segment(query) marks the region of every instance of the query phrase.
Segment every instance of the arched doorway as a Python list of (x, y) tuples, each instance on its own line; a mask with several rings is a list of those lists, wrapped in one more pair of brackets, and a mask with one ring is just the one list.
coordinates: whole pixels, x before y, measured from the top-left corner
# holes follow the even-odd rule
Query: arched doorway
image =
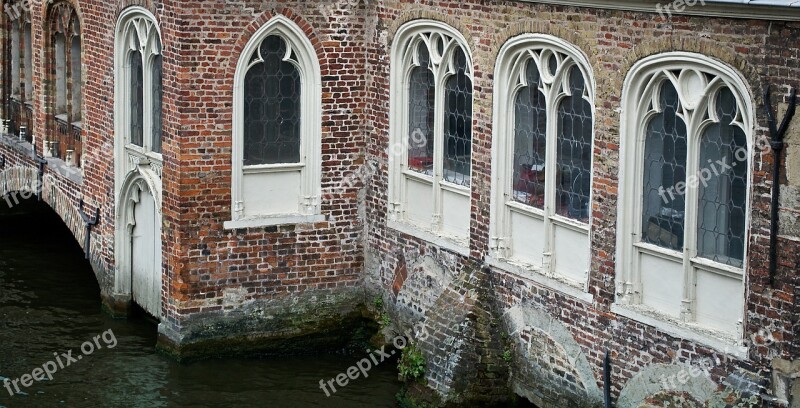
[(162, 267), (162, 222), (159, 190), (148, 182), (148, 170), (141, 169), (130, 174), (128, 180), (123, 186), (118, 209), (116, 256), (117, 265), (116, 284), (116, 293), (129, 295), (133, 301), (154, 317), (161, 319)]

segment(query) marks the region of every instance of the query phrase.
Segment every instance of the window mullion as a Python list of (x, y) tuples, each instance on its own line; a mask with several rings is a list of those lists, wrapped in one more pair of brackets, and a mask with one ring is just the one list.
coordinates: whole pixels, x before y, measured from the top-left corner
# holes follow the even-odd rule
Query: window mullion
[(546, 102), (546, 131), (545, 164), (545, 185), (544, 228), (545, 240), (543, 258), (543, 272), (549, 276), (555, 273), (552, 262), (555, 233), (553, 222), (554, 211), (556, 203), (557, 161), (557, 148), (558, 134), (557, 107), (555, 95), (559, 94), (558, 81), (554, 81), (545, 94)]
[[(700, 138), (697, 137), (699, 124), (696, 115), (687, 114), (688, 135), (687, 158), (685, 209), (685, 217), (683, 259), (683, 298), (681, 308), (682, 319), (686, 322), (695, 321), (696, 291), (695, 285), (696, 277), (696, 271), (690, 260), (696, 257), (697, 249), (698, 194), (699, 190), (697, 183), (690, 182), (690, 180), (696, 178), (699, 172), (699, 156)], [(695, 112), (702, 110), (698, 108)]]
[(432, 228), (435, 232), (441, 230), (442, 225), (443, 197), (443, 193), (441, 189), (441, 182), (443, 175), (444, 147), (444, 88), (446, 81), (446, 63), (444, 62), (439, 66), (439, 71), (435, 76), (434, 123), (434, 129), (433, 133), (434, 137), (433, 184), (433, 205), (434, 213), (432, 216)]
[(152, 71), (148, 63), (149, 56), (146, 49), (142, 54), (142, 83), (143, 88), (142, 97), (142, 109), (143, 113), (142, 124), (143, 128), (142, 133), (142, 144), (145, 152), (150, 152), (152, 149)]

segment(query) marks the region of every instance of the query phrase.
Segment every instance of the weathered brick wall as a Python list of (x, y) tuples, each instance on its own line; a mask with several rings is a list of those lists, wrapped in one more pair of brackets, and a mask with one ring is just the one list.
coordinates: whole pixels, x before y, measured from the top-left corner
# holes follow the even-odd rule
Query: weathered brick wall
[[(800, 351), (800, 307), (796, 299), (800, 292), (800, 241), (797, 228), (798, 148), (797, 123), (790, 133), (782, 211), (781, 263), (776, 288), (768, 288), (767, 255), (772, 154), (758, 154), (754, 167), (745, 325), (747, 337), (767, 332), (774, 341), (751, 348), (749, 361), (740, 361), (696, 343), (671, 337), (653, 327), (610, 313), (615, 290), (621, 82), (632, 65), (645, 56), (678, 49), (712, 56), (736, 68), (748, 81), (756, 107), (767, 83), (785, 103), (789, 87), (799, 79), (800, 25), (793, 23), (676, 16), (666, 21), (655, 14), (590, 9), (506, 1), (427, 2), (346, 0), (331, 2), (238, 0), (226, 1), (81, 0), (74, 4), (82, 22), (84, 59), (84, 161), (82, 185), (58, 182), (74, 207), (82, 197), (90, 209), (100, 207), (102, 220), (93, 233), (93, 255), (105, 276), (104, 291), (113, 280), (114, 188), (114, 35), (117, 16), (129, 5), (140, 5), (155, 14), (161, 30), (164, 61), (163, 281), (164, 337), (177, 345), (241, 334), (292, 338), (308, 336), (330, 323), (358, 313), (357, 305), (365, 299), (363, 288), (393, 300), (390, 311), (398, 328), (422, 321), (435, 328), (435, 334), (421, 347), (437, 365), (429, 367), (430, 386), (454, 402), (481, 395), (502, 400), (506, 391), (486, 392), (508, 382), (510, 390), (543, 403), (596, 403), (604, 350), (611, 350), (614, 368), (612, 391), (629, 399), (625, 384), (638, 382), (653, 367), (656, 379), (676, 363), (713, 359), (712, 381), (715, 387), (737, 370), (763, 374), (774, 358), (793, 359)], [(596, 97), (591, 271), (588, 289), (594, 300), (589, 303), (500, 270), (482, 268), (489, 244), (493, 68), (498, 50), (508, 38), (526, 32), (551, 34), (574, 44), (588, 56), (597, 84)], [(473, 168), (469, 259), (387, 228), (390, 41), (401, 24), (419, 18), (443, 20), (465, 36), (474, 60)], [(233, 79), (239, 55), (252, 34), (273, 15), (285, 14), (302, 28), (316, 49), (322, 71), (323, 213), (329, 220), (312, 225), (224, 230), (223, 223), (231, 218), (231, 142)], [(35, 134), (43, 134), (51, 100), (45, 96), (52, 79), (44, 65), (46, 1), (33, 1)], [(539, 347), (565, 351), (551, 361), (534, 355)], [(767, 133), (763, 109), (758, 109), (756, 137)], [(10, 149), (0, 146), (0, 154), (19, 160)], [(514, 355), (507, 361), (498, 357), (507, 350)], [(474, 289), (477, 297), (468, 301), (465, 294)]]
[[(574, 44), (588, 56), (598, 85), (596, 93), (592, 236), (592, 264), (588, 290), (595, 300), (590, 304), (500, 270), (492, 270), (500, 310), (522, 307), (546, 312), (550, 319), (530, 325), (561, 325), (568, 330), (593, 371), (595, 384), (581, 384), (584, 388), (601, 387), (602, 360), (605, 349), (610, 349), (614, 368), (612, 390), (616, 396), (629, 380), (653, 364), (697, 363), (701, 359), (716, 360), (711, 376), (717, 386), (738, 369), (767, 378), (772, 357), (794, 358), (797, 352), (796, 279), (798, 243), (797, 234), (785, 229), (781, 240), (779, 276), (775, 288), (768, 288), (767, 263), (772, 154), (758, 153), (754, 164), (753, 198), (748, 255), (746, 337), (760, 339), (750, 350), (749, 361), (739, 361), (695, 342), (674, 338), (654, 328), (611, 313), (615, 290), (618, 197), (620, 102), (623, 81), (632, 64), (644, 57), (667, 51), (691, 51), (714, 57), (736, 68), (747, 81), (758, 108), (756, 137), (768, 134), (761, 99), (764, 87), (771, 83), (775, 97), (786, 101), (789, 86), (798, 84), (798, 23), (793, 23), (676, 16), (665, 21), (656, 14), (601, 10), (512, 2), (460, 2), (457, 8), (446, 2), (415, 3), (402, 1), (383, 1), (369, 8), (377, 17), (375, 34), (368, 39), (368, 100), (376, 101), (365, 113), (365, 122), (371, 143), (367, 147), (367, 160), (377, 161), (380, 171), (372, 178), (367, 199), (368, 240), (367, 283), (372, 290), (395, 296), (398, 316), (407, 316), (409, 324), (436, 315), (436, 310), (420, 310), (419, 305), (429, 304), (451, 282), (445, 278), (421, 290), (415, 280), (456, 276), (466, 259), (386, 227), (388, 176), (386, 148), (389, 144), (389, 57), (393, 33), (402, 23), (422, 17), (445, 22), (464, 34), (473, 57), (475, 74), (472, 165), (472, 212), (470, 251), (474, 259), (483, 259), (488, 252), (489, 211), (491, 176), (491, 151), (493, 71), (497, 52), (507, 39), (525, 32), (551, 34)], [(534, 361), (512, 362), (511, 380), (547, 388), (556, 395), (539, 402), (559, 405), (559, 399), (569, 395), (569, 391), (530, 368)], [(782, 221), (791, 222), (796, 216), (796, 191), (785, 191)], [(413, 269), (431, 256), (442, 270)], [(530, 339), (520, 344), (547, 343), (548, 339)], [(544, 371), (559, 372), (555, 362)], [(429, 379), (438, 373), (433, 367)]]

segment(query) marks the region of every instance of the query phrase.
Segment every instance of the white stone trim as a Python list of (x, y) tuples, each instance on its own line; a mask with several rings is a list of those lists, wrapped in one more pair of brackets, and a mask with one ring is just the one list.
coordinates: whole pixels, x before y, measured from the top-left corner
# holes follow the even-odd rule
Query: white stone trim
[(611, 305), (611, 312), (623, 317), (637, 321), (677, 338), (705, 345), (720, 352), (730, 355), (739, 360), (747, 360), (749, 356), (749, 348), (742, 345), (741, 341), (725, 333), (712, 331), (698, 325), (683, 323), (641, 306), (627, 305), (616, 303)]
[[(156, 56), (161, 54), (162, 47), (160, 30), (155, 16), (147, 10), (139, 6), (133, 6), (125, 9), (120, 15), (117, 25), (115, 40), (115, 127), (116, 139), (123, 138), (123, 146), (132, 143), (128, 134), (130, 119), (130, 72), (128, 65), (128, 57), (132, 51), (139, 51), (142, 56), (143, 82), (143, 104), (144, 120), (142, 124), (143, 128), (143, 147), (145, 151), (152, 151), (152, 114), (153, 110), (152, 89), (153, 85), (152, 72), (152, 64)], [(133, 39), (138, 40), (138, 45), (133, 43)]]
[(301, 193), (297, 200), (306, 204), (300, 206), (302, 212), (293, 216), (312, 216), (321, 214), (321, 139), (322, 95), (321, 71), (315, 48), (309, 39), (299, 26), (288, 18), (278, 14), (257, 30), (244, 48), (239, 58), (234, 78), (233, 101), (232, 146), (232, 187), (231, 218), (232, 222), (244, 221), (243, 200), (244, 195), (243, 188), (244, 169), (243, 162), (244, 113), (244, 82), (247, 71), (251, 68), (250, 57), (258, 50), (264, 39), (271, 35), (276, 35), (282, 38), (293, 51), (298, 60), (293, 62), (297, 66), (301, 79), (301, 162), (305, 165), (302, 171)]
[(594, 299), (594, 295), (587, 292), (585, 286), (577, 286), (570, 282), (562, 281), (546, 276), (539, 271), (532, 267), (520, 264), (515, 264), (503, 259), (498, 259), (487, 255), (485, 260), (486, 264), (496, 269), (512, 275), (516, 278), (531, 282), (536, 285), (548, 288), (563, 294), (574, 298), (589, 304), (593, 304)]
[(308, 224), (312, 224), (327, 221), (327, 217), (323, 215), (279, 215), (254, 218), (243, 218), (245, 219), (226, 221), (224, 224), (224, 229), (231, 229), (252, 228), (274, 226), (285, 225)]
[[(449, 25), (435, 20), (420, 19), (411, 21), (401, 26), (394, 37), (391, 53), (390, 94), (390, 123), (388, 157), (389, 179), (388, 196), (389, 204), (388, 219), (392, 222), (390, 227), (429, 241), (433, 240), (457, 253), (469, 253), (468, 243), (463, 245), (460, 241), (468, 241), (470, 237), (443, 238), (441, 219), (443, 208), (442, 196), (444, 191), (449, 191), (470, 199), (471, 187), (448, 185), (443, 176), (444, 138), (444, 100), (442, 91), (445, 87), (447, 79), (453, 74), (451, 65), (452, 55), (456, 48), (460, 48), (466, 57), (467, 75), (470, 79), (473, 87), (473, 108), (474, 98), (473, 60), (467, 41), (459, 31)], [(445, 45), (442, 52), (430, 53), (433, 66), (436, 94), (434, 106), (434, 170), (432, 176), (407, 175), (408, 151), (408, 137), (410, 130), (408, 124), (408, 80), (412, 69), (419, 65), (414, 51), (421, 42), (430, 50), (434, 47), (431, 43), (440, 37)], [(432, 184), (433, 197), (415, 197), (415, 199), (432, 199), (434, 211), (429, 227), (423, 228), (406, 221), (404, 205), (408, 197), (404, 187), (406, 178), (417, 179), (421, 178), (426, 179)], [(474, 122), (470, 124), (474, 135)]]
[[(558, 109), (562, 98), (566, 96), (565, 76), (576, 66), (583, 76), (586, 86), (586, 93), (582, 96), (591, 105), (593, 124), (596, 119), (594, 99), (596, 84), (588, 57), (576, 46), (557, 37), (541, 34), (523, 34), (512, 38), (505, 43), (498, 54), (495, 68), (493, 108), (492, 163), (490, 240), (499, 244), (491, 248), (489, 257), (500, 269), (511, 269), (536, 281), (546, 281), (545, 286), (561, 280), (557, 278), (550, 262), (544, 262), (542, 268), (517, 267), (522, 263), (512, 258), (511, 211), (542, 221), (544, 225), (544, 231), (536, 231), (545, 235), (545, 249), (542, 255), (554, 253), (558, 246), (555, 241), (554, 226), (561, 226), (586, 235), (590, 237), (592, 217), (590, 210), (588, 225), (561, 217), (555, 213), (557, 144), (558, 140)], [(566, 56), (559, 62), (555, 77), (549, 73), (547, 68), (539, 69), (544, 87), (541, 91), (545, 95), (547, 115), (545, 175), (545, 203), (543, 210), (510, 200), (514, 193), (513, 180), (515, 113), (515, 103), (518, 92), (525, 86), (525, 68), (530, 63), (537, 63), (538, 68), (547, 66), (547, 58), (554, 53)], [(575, 293), (574, 285), (568, 285), (565, 289), (577, 297), (583, 296)], [(587, 292), (588, 272), (584, 281), (579, 283)], [(591, 248), (587, 246), (586, 255), (589, 260)], [(593, 128), (592, 139), (592, 152), (595, 143)], [(590, 193), (590, 207), (594, 196)]]
[[(745, 237), (749, 237), (752, 196), (753, 164), (755, 160), (754, 120), (755, 106), (751, 91), (741, 74), (721, 61), (700, 54), (684, 52), (668, 52), (645, 58), (634, 65), (625, 79), (621, 104), (619, 193), (618, 206), (616, 270), (616, 302), (618, 306), (629, 305), (637, 310), (642, 307), (641, 272), (638, 268), (639, 251), (666, 259), (674, 258), (676, 262), (683, 265), (684, 315), (683, 319), (686, 324), (693, 322), (693, 305), (696, 300), (696, 291), (692, 282), (698, 269), (709, 270), (728, 277), (739, 277), (742, 281), (741, 300), (745, 299), (748, 242), (745, 238), (744, 265), (741, 269), (708, 261), (698, 262), (692, 254), (696, 251), (696, 210), (698, 193), (688, 188), (686, 194), (685, 249), (682, 253), (637, 242), (641, 233), (642, 195), (642, 174), (645, 138), (644, 132), (652, 114), (649, 109), (651, 98), (663, 81), (671, 81), (681, 94), (681, 77), (668, 71), (696, 71), (712, 75), (713, 79), (704, 84), (705, 90), (701, 99), (689, 100), (681, 95), (687, 129), (688, 147), (687, 176), (698, 173), (699, 167), (699, 142), (704, 124), (693, 111), (700, 111), (708, 106), (707, 97), (724, 85), (735, 94), (741, 118), (740, 127), (744, 130), (750, 152), (748, 174), (748, 182)], [(740, 324), (737, 332), (727, 334), (741, 339), (744, 325)], [(745, 311), (743, 307), (739, 314), (741, 323), (744, 319)], [(703, 343), (713, 345), (708, 338), (700, 337)], [(681, 337), (687, 337), (689, 332), (681, 332)], [(648, 317), (649, 322), (659, 318)], [(631, 318), (643, 317), (638, 314)]]
[(387, 227), (401, 233), (416, 237), (442, 249), (446, 250), (465, 257), (469, 257), (470, 253), (469, 244), (451, 237), (434, 233), (417, 227), (408, 223), (389, 220), (387, 223)]

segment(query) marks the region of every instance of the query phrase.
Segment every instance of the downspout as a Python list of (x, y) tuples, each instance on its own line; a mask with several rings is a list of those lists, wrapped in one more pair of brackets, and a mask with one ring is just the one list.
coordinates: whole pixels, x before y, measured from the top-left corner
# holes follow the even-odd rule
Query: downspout
[(769, 259), (769, 278), (770, 286), (774, 288), (777, 271), (777, 260), (779, 225), (780, 171), (780, 160), (785, 146), (784, 137), (796, 110), (796, 88), (791, 88), (787, 111), (782, 121), (780, 127), (778, 127), (776, 117), (771, 104), (770, 86), (767, 86), (764, 96), (764, 101), (771, 137), (770, 145), (774, 153), (773, 166), (773, 181), (771, 203), (770, 238)]
[(84, 210), (84, 201), (80, 199), (79, 208), (79, 212), (82, 219), (84, 223), (85, 231), (84, 249), (85, 253), (85, 259), (88, 260), (90, 259), (90, 253), (91, 233), (92, 227), (98, 224), (100, 219), (100, 209), (96, 208), (95, 214), (94, 218), (90, 218)]
[(604, 400), (604, 408), (612, 408), (611, 397), (611, 369), (610, 354), (608, 348), (605, 353), (603, 364)]

